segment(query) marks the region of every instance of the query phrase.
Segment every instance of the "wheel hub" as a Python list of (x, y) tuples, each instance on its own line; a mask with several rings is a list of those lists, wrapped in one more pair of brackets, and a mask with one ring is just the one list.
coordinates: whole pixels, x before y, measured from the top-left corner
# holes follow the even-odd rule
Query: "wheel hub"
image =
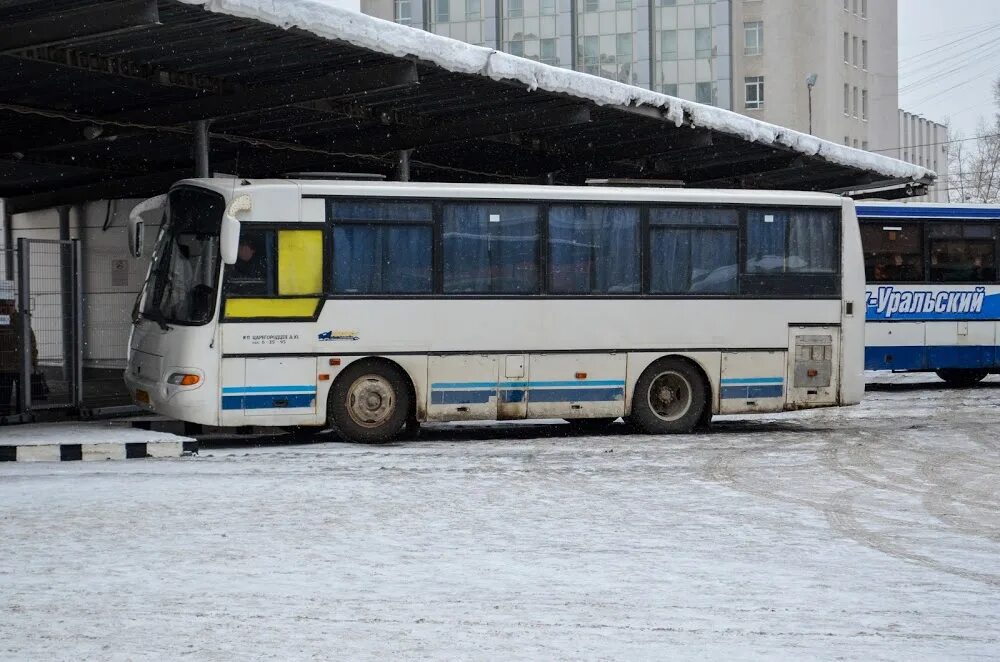
[(676, 372), (670, 371), (659, 374), (651, 383), (648, 393), (649, 408), (661, 419), (671, 421), (681, 418), (688, 410), (692, 403), (692, 391), (689, 383), (682, 375)]
[(353, 421), (363, 427), (377, 427), (383, 424), (392, 417), (395, 409), (395, 401), (392, 388), (388, 381), (379, 375), (365, 375), (356, 380), (348, 390), (347, 410)]

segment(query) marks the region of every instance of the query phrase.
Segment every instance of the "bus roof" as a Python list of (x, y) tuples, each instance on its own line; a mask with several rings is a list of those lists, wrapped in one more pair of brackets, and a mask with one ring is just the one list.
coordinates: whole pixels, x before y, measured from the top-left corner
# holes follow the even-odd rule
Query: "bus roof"
[(1000, 205), (960, 203), (910, 203), (888, 202), (866, 202), (856, 204), (858, 218), (896, 218), (971, 220), (983, 219), (1000, 220)]
[(812, 192), (723, 189), (648, 188), (640, 187), (527, 185), (499, 184), (461, 184), (453, 183), (270, 179), (250, 180), (226, 178), (184, 179), (176, 185), (195, 185), (215, 190), (228, 198), (239, 193), (253, 193), (255, 189), (281, 190), (297, 187), (302, 196), (315, 197), (335, 196), (356, 197), (451, 198), (614, 202), (615, 201), (715, 204), (766, 204), (840, 207), (847, 199), (833, 194)]

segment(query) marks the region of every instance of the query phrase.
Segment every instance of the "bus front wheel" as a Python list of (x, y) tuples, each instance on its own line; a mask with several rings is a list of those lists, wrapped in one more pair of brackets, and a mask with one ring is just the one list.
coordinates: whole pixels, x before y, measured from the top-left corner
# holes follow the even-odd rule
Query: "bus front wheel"
[(701, 372), (689, 362), (674, 358), (664, 358), (655, 362), (644, 371), (636, 383), (629, 422), (643, 432), (650, 434), (686, 433), (691, 431), (699, 424), (707, 405), (705, 380)]
[(411, 408), (410, 393), (405, 376), (401, 370), (390, 364), (379, 361), (362, 361), (349, 365), (340, 375), (330, 390), (328, 417), (331, 427), (347, 440), (358, 443), (383, 443), (391, 440), (401, 432)]
[(966, 369), (941, 369), (936, 371), (937, 376), (950, 385), (957, 387), (969, 387), (973, 386), (985, 378), (988, 374), (988, 370)]

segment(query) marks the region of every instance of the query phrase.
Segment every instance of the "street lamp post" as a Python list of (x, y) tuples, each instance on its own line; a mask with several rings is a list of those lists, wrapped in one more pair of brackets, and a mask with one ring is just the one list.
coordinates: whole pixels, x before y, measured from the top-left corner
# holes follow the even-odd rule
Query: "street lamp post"
[(809, 73), (806, 78), (806, 82), (808, 94), (808, 119), (809, 127), (808, 131), (811, 136), (813, 132), (812, 127), (812, 90), (816, 83), (819, 75), (815, 73)]

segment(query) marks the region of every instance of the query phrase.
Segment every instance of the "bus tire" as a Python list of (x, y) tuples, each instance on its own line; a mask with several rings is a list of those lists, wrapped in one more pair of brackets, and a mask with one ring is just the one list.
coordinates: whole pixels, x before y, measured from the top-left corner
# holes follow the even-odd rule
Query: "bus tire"
[(643, 372), (636, 383), (632, 399), (632, 407), (628, 422), (640, 431), (649, 434), (671, 434), (691, 432), (699, 423), (708, 404), (706, 395), (708, 391), (705, 379), (700, 370), (689, 362), (678, 358), (667, 357), (654, 362)]
[(971, 369), (956, 369), (941, 369), (936, 371), (937, 376), (950, 385), (956, 387), (971, 387), (981, 381), (989, 374), (989, 370)]
[(407, 378), (401, 369), (391, 363), (380, 361), (362, 360), (348, 366), (338, 377), (331, 389), (328, 402), (328, 419), (331, 427), (350, 442), (373, 444), (389, 442), (400, 433), (406, 423), (412, 407), (410, 391)]

